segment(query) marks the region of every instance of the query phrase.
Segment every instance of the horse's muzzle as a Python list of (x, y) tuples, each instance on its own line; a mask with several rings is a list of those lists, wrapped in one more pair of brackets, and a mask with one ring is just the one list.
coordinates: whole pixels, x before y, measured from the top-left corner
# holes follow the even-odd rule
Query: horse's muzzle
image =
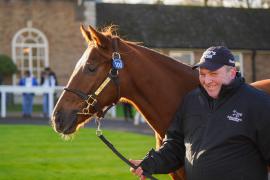
[(53, 115), (51, 120), (54, 128), (58, 133), (67, 134), (71, 134), (75, 132), (76, 131), (77, 121), (77, 111), (73, 110), (75, 111), (55, 111)]

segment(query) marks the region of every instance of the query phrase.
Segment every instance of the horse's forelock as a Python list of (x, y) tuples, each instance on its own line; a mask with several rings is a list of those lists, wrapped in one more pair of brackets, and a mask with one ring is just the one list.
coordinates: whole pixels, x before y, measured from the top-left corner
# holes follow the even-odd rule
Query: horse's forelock
[(107, 26), (101, 29), (103, 30), (99, 31), (104, 35), (108, 37), (112, 37), (110, 38), (115, 37), (120, 37), (117, 35), (117, 31), (118, 29), (116, 25), (110, 25), (108, 26)]

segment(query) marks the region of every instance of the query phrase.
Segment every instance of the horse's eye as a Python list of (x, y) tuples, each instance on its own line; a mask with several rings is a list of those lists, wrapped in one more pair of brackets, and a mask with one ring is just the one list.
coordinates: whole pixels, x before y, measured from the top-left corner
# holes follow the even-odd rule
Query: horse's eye
[(88, 64), (87, 68), (89, 72), (93, 72), (92, 73), (96, 71), (97, 67), (97, 65), (95, 64)]

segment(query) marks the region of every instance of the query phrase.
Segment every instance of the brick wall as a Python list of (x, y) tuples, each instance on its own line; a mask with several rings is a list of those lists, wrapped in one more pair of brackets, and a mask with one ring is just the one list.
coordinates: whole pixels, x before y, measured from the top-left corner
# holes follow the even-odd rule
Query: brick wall
[(83, 19), (78, 18), (78, 13), (77, 1), (65, 0), (45, 1), (47, 0), (29, 0), (25, 1), (19, 0), (8, 0), (4, 1), (0, 1), (0, 20), (1, 24), (0, 29), (0, 52), (11, 56), (11, 44), (13, 36), (21, 29), (27, 27), (27, 21), (32, 20), (32, 27), (37, 29), (44, 33), (48, 40), (49, 48), (49, 65), (56, 73), (60, 84), (62, 85), (66, 84), (69, 76), (73, 70), (75, 63), (80, 57), (85, 48), (85, 44), (80, 32), (79, 27), (82, 23)]
[(244, 52), (243, 55), (243, 66), (244, 70), (243, 74), (247, 83), (251, 83), (252, 81), (253, 72), (252, 71), (252, 53), (250, 52)]
[(257, 52), (256, 61), (256, 79), (259, 80), (266, 79), (270, 79), (270, 52), (259, 52), (261, 51)]
[[(65, 85), (67, 82), (70, 75), (74, 68), (75, 64), (82, 54), (86, 46), (85, 42), (81, 35), (79, 28), (80, 24), (90, 21), (89, 18), (84, 18), (85, 14), (84, 12), (85, 8), (82, 6), (78, 7), (76, 0), (4, 0), (0, 1), (0, 52), (11, 56), (11, 44), (13, 36), (21, 29), (27, 27), (27, 21), (32, 20), (32, 27), (37, 29), (44, 33), (48, 40), (49, 46), (49, 63), (52, 69), (56, 72), (60, 85)], [(270, 78), (270, 51), (266, 52), (258, 52), (256, 58), (256, 76), (258, 80)], [(252, 53), (248, 51), (243, 53), (244, 65), (244, 74), (247, 82), (252, 82)], [(200, 59), (203, 49), (194, 49), (194, 56), (196, 61)], [(168, 49), (164, 50), (165, 54), (168, 54)]]

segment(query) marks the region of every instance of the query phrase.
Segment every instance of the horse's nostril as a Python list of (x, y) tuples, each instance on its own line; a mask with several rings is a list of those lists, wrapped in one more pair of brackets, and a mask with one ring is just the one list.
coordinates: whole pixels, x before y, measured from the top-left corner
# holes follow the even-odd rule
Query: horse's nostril
[(62, 115), (61, 111), (55, 111), (53, 115), (53, 119), (52, 120), (55, 127), (55, 128), (58, 132), (61, 131), (62, 127), (63, 129)]

